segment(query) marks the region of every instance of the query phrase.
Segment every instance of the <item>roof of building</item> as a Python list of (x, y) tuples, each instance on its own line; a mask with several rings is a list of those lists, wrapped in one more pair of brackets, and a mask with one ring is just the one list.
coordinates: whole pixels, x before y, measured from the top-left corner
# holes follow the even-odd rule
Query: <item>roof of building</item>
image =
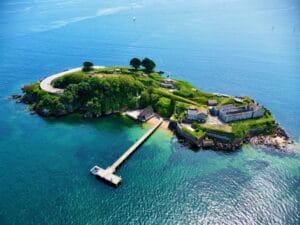
[(214, 108), (218, 110), (226, 109), (230, 108), (234, 108), (235, 106), (233, 104), (229, 104), (227, 105), (215, 106)]
[(139, 117), (146, 116), (153, 114), (153, 110), (152, 106), (149, 106), (147, 107), (140, 112)]
[(190, 115), (203, 114), (207, 114), (207, 109), (203, 107), (199, 107), (201, 108), (196, 109), (198, 108), (189, 108), (187, 113)]
[(187, 113), (190, 115), (197, 115), (199, 113), (197, 109), (188, 109)]
[(217, 104), (217, 100), (208, 100), (208, 104), (211, 105), (216, 105)]
[(233, 99), (235, 99), (233, 100), (239, 103), (243, 103), (244, 100), (242, 98), (238, 97), (234, 97)]
[(175, 81), (169, 78), (165, 78), (163, 81), (163, 83), (166, 83), (171, 84), (175, 83)]
[(202, 107), (200, 107), (199, 109), (198, 107), (198, 112), (203, 114), (207, 114), (208, 112), (206, 108)]

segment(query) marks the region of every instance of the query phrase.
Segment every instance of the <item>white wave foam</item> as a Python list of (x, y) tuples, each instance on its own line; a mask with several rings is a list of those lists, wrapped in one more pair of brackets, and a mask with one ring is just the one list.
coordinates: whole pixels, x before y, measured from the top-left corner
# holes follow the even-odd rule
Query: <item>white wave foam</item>
[(56, 29), (66, 26), (70, 24), (77, 23), (83, 21), (93, 19), (102, 16), (106, 16), (115, 14), (133, 9), (134, 8), (140, 8), (143, 6), (136, 4), (132, 4), (128, 6), (121, 6), (108, 8), (102, 9), (98, 9), (98, 10), (94, 15), (86, 16), (75, 17), (62, 20), (58, 20), (51, 22), (49, 26), (47, 28), (43, 29), (35, 29), (36, 32), (41, 32)]

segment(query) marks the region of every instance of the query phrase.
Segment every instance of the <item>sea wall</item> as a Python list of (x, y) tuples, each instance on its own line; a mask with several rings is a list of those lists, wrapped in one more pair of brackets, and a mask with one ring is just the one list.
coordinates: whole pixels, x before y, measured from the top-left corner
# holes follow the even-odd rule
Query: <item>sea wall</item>
[(197, 147), (198, 148), (208, 148), (222, 150), (232, 150), (240, 148), (243, 143), (243, 139), (235, 138), (231, 136), (226, 134), (222, 134), (211, 131), (207, 131), (203, 138), (197, 138), (194, 136), (184, 131), (178, 123), (172, 120), (169, 124), (169, 128), (175, 132), (178, 137), (182, 138), (189, 143)]
[(179, 125), (177, 125), (176, 130), (176, 134), (181, 137), (185, 138), (187, 140), (192, 144), (193, 144), (198, 147), (202, 147), (202, 142), (203, 138), (199, 139), (192, 135), (188, 133), (187, 134), (184, 130), (183, 131)]

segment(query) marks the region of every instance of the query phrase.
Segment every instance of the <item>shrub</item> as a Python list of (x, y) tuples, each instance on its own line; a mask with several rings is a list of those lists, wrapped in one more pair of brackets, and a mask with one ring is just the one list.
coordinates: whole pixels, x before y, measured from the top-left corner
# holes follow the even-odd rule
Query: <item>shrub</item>
[(172, 114), (174, 110), (174, 105), (171, 99), (164, 97), (160, 97), (158, 101), (155, 106), (156, 111), (162, 116), (165, 117), (170, 117)]
[(82, 72), (74, 72), (76, 73), (68, 74), (66, 75), (58, 78), (53, 81), (53, 86), (57, 88), (66, 88), (68, 85), (73, 84), (79, 84), (79, 83), (88, 79), (88, 75)]

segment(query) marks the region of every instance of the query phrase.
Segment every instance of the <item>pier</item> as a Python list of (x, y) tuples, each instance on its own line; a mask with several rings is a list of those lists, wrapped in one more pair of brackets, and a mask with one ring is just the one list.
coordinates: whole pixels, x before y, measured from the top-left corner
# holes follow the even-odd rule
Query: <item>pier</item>
[(119, 185), (122, 179), (122, 178), (114, 174), (117, 168), (135, 151), (147, 138), (151, 136), (158, 127), (162, 124), (163, 120), (161, 117), (158, 122), (148, 131), (139, 139), (121, 156), (110, 166), (105, 169), (98, 167), (100, 166), (95, 166), (90, 170), (91, 174), (92, 174), (98, 177), (115, 186)]

